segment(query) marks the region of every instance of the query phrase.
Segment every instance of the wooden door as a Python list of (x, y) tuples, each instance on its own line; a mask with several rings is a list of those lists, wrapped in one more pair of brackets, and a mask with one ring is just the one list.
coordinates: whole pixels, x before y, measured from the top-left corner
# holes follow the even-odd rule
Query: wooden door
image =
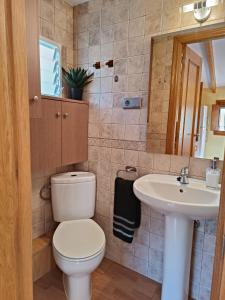
[(66, 165), (86, 161), (88, 156), (88, 104), (84, 103), (73, 102), (62, 102), (62, 165)]
[(194, 151), (194, 145), (198, 136), (198, 126), (200, 107), (200, 89), (201, 77), (202, 61), (201, 57), (192, 50), (187, 46), (186, 47), (183, 62), (182, 90), (182, 96), (181, 96), (179, 120), (179, 130), (178, 128), (179, 135), (177, 139), (176, 154), (181, 155), (192, 156)]
[(0, 3), (0, 116), (1, 114), (0, 123), (0, 299), (9, 300), (33, 300), (32, 285), (32, 244), (31, 203), (31, 180), (30, 161), (29, 128), (28, 85), (26, 47), (25, 4), (25, 0), (2, 0)]
[(27, 43), (27, 58), (28, 72), (29, 94), (30, 114), (30, 118), (41, 118), (42, 112), (41, 92), (40, 85), (40, 72), (39, 49), (39, 1), (35, 0), (26, 0), (26, 21)]
[(61, 105), (61, 101), (53, 100), (42, 99), (43, 109), (43, 140), (42, 144), (44, 156), (43, 161), (44, 159), (44, 170), (47, 171), (51, 170), (62, 165), (61, 160), (61, 128), (62, 122)]

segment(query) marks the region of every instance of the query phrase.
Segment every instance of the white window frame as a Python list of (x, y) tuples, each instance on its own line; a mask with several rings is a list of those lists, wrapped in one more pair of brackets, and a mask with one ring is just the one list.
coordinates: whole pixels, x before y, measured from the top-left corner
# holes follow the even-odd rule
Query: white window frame
[[(62, 85), (62, 45), (48, 38), (44, 37), (40, 35), (39, 38), (38, 44), (40, 48), (40, 40), (47, 41), (45, 42), (50, 43), (58, 47), (59, 49), (59, 61), (61, 69), (60, 72), (60, 95), (58, 96), (54, 96), (45, 94), (41, 94), (42, 96), (57, 97), (62, 97), (63, 86)], [(41, 81), (41, 71), (40, 73), (40, 83)], [(39, 58), (40, 60), (40, 57)]]

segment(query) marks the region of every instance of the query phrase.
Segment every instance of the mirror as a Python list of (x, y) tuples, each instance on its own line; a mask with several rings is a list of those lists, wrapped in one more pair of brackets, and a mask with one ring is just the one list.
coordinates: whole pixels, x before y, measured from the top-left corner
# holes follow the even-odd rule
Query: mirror
[(152, 38), (152, 47), (151, 76), (150, 88), (148, 134), (148, 151), (154, 153), (162, 153), (212, 159), (210, 158), (217, 157), (223, 161), (225, 144), (225, 39), (225, 35), (217, 36), (208, 38), (200, 32), (198, 38), (198, 34), (179, 37), (168, 36)]

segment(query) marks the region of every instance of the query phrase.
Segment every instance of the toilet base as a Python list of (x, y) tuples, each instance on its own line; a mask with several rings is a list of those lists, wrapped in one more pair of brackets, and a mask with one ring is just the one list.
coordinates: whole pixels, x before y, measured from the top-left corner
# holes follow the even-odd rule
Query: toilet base
[(63, 274), (63, 280), (64, 288), (67, 299), (68, 300), (91, 300), (92, 293), (91, 290), (91, 277), (90, 275), (86, 275), (81, 277), (66, 276), (68, 275)]

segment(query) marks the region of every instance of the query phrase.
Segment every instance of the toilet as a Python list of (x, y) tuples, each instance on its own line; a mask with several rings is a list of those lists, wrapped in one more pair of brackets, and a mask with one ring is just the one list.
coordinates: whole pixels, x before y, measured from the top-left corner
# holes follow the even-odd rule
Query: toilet
[(68, 172), (70, 173), (57, 174), (51, 178), (52, 203), (53, 211), (53, 216), (55, 221), (60, 223), (53, 236), (53, 254), (57, 265), (63, 273), (63, 282), (66, 296), (68, 300), (91, 300), (91, 274), (99, 265), (104, 257), (106, 240), (104, 232), (98, 224), (91, 219), (94, 215), (95, 203), (96, 179), (94, 174), (87, 172)]

